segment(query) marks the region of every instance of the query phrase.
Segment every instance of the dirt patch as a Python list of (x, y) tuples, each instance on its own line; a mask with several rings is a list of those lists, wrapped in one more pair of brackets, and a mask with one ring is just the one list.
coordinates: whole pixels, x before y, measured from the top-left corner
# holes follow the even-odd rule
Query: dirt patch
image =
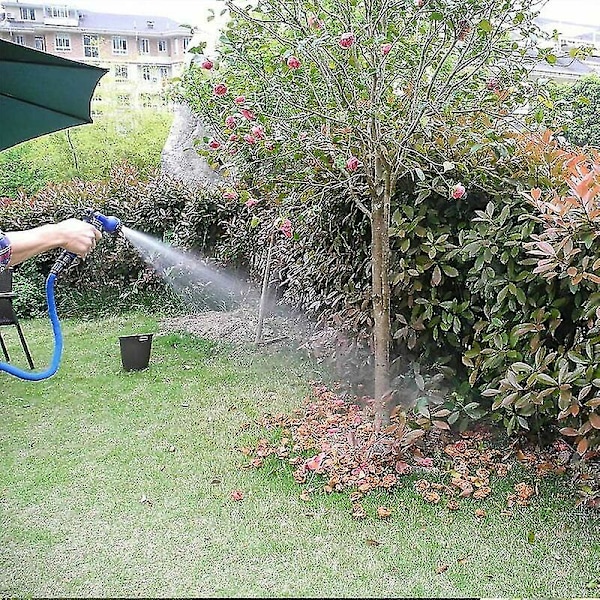
[[(209, 311), (170, 318), (161, 321), (161, 329), (165, 331), (184, 331), (206, 339), (239, 345), (251, 344), (255, 343), (258, 325), (258, 307), (252, 307), (245, 306), (231, 311)], [(299, 315), (295, 315), (280, 310), (270, 313), (264, 317), (261, 345), (265, 346), (280, 343), (290, 343), (298, 347), (308, 345), (316, 332), (315, 325)]]

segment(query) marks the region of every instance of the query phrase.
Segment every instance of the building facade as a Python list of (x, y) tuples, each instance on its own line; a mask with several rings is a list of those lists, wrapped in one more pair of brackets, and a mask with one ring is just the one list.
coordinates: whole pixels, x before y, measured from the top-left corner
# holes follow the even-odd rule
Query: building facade
[(180, 75), (185, 66), (192, 35), (190, 28), (181, 26), (170, 18), (154, 16), (124, 15), (94, 12), (62, 4), (12, 1), (0, 2), (0, 39), (34, 48), (56, 55), (106, 68), (109, 72), (102, 78), (92, 101), (92, 112), (97, 115), (111, 108), (149, 108), (168, 107), (165, 92), (168, 81), (172, 78)]

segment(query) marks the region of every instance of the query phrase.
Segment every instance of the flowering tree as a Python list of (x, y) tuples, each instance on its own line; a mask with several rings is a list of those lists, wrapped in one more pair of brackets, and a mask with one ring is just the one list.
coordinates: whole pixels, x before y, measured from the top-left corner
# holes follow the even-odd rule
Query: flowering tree
[(517, 111), (522, 128), (528, 99), (536, 97), (528, 72), (540, 55), (534, 48), (534, 10), (546, 0), (260, 0), (255, 6), (242, 7), (229, 0), (224, 1), (233, 18), (220, 40), (217, 56), (205, 56), (186, 73), (181, 90), (189, 103), (203, 116), (214, 137), (198, 141), (201, 151), (214, 155), (214, 164), (232, 176), (243, 202), (279, 203), (283, 218), (292, 217), (295, 210), (313, 202), (326, 203), (329, 193), (340, 193), (351, 197), (370, 222), (375, 400), (380, 423), (386, 417), (385, 399), (389, 392), (390, 332), (390, 245), (391, 205), (393, 197), (410, 189), (421, 198), (441, 189), (450, 202), (465, 195), (468, 189), (457, 179), (462, 166), (446, 157), (458, 139), (465, 148), (460, 154), (465, 165), (476, 158), (485, 133), (493, 130), (497, 137), (514, 130)]

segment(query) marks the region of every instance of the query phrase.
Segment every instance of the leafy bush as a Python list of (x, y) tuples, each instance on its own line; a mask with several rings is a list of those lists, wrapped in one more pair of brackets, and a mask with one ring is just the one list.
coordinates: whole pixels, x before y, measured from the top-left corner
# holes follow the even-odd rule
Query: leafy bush
[(600, 147), (600, 124), (597, 117), (600, 107), (600, 77), (596, 75), (588, 75), (571, 84), (553, 84), (552, 93), (547, 103), (550, 110), (546, 110), (546, 122), (561, 129), (566, 139), (573, 144), (580, 146), (589, 146)]
[[(228, 207), (209, 192), (190, 188), (164, 174), (154, 173), (149, 179), (141, 179), (136, 168), (130, 165), (123, 164), (112, 170), (110, 179), (93, 182), (77, 180), (49, 185), (33, 197), (21, 194), (14, 200), (4, 202), (0, 207), (0, 222), (5, 231), (26, 229), (76, 216), (81, 216), (85, 208), (92, 207), (106, 214), (116, 215), (128, 227), (151, 235), (159, 239), (180, 239), (189, 248), (205, 251), (223, 227), (222, 223), (235, 207)], [(122, 238), (103, 240), (87, 261), (78, 263), (61, 275), (57, 291), (57, 303), (62, 315), (80, 314), (140, 306), (146, 306), (150, 302), (161, 310), (176, 309), (178, 300), (151, 266), (146, 265), (136, 250)], [(21, 314), (38, 315), (46, 312), (43, 296), (43, 282), (57, 256), (52, 253), (46, 253), (15, 267), (15, 287), (19, 294)]]
[(146, 177), (159, 166), (161, 153), (173, 116), (165, 112), (133, 111), (124, 122), (122, 116), (95, 116), (94, 123), (47, 135), (6, 150), (0, 154), (0, 196), (16, 197), (19, 191), (28, 195), (36, 194), (49, 182), (65, 182), (75, 178), (90, 181), (108, 177), (112, 168), (122, 161), (135, 166), (141, 176)]

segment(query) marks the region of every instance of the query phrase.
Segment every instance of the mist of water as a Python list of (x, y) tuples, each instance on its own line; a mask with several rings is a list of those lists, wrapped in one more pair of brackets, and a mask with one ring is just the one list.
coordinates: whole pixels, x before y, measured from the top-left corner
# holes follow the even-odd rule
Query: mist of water
[[(240, 334), (244, 330), (256, 328), (258, 308), (258, 294), (246, 283), (211, 264), (200, 255), (174, 247), (151, 236), (123, 226), (122, 231), (127, 240), (135, 247), (145, 261), (169, 286), (187, 308), (194, 312), (204, 312), (208, 310), (230, 311), (243, 304), (246, 309), (250, 309), (249, 304), (254, 304), (254, 310), (235, 311), (235, 315), (230, 314), (232, 332)], [(314, 327), (304, 315), (280, 305), (276, 311), (279, 324), (284, 323), (285, 327), (279, 327), (276, 322), (265, 337), (265, 341), (288, 338), (295, 342), (320, 362), (326, 360), (333, 364), (337, 376), (347, 384), (358, 390), (372, 387), (372, 367), (365, 357), (372, 356), (369, 348), (360, 349), (348, 340), (340, 340), (333, 328), (323, 328), (316, 336)], [(254, 295), (255, 302), (247, 302)], [(240, 315), (244, 322), (239, 321)]]
[(238, 304), (247, 289), (246, 283), (220, 270), (198, 254), (171, 246), (151, 236), (123, 226), (122, 231), (127, 240), (134, 246), (144, 260), (169, 286), (187, 308), (198, 311), (205, 308), (222, 309)]

